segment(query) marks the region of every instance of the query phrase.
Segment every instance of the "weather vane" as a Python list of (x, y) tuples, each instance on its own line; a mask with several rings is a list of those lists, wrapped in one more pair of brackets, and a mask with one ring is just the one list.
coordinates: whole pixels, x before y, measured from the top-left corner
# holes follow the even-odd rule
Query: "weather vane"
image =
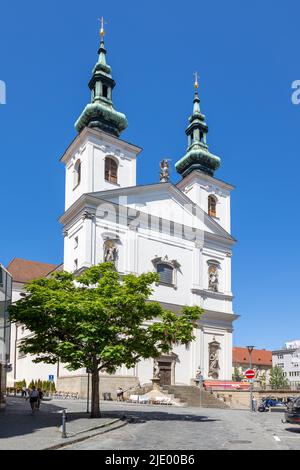
[(99, 19), (97, 20), (99, 20), (101, 25), (100, 27), (100, 31), (99, 33), (102, 40), (104, 40), (105, 33), (104, 24), (104, 18), (103, 16)]
[(199, 86), (198, 80), (199, 76), (198, 77), (198, 72), (194, 72), (195, 81), (194, 82), (194, 88), (197, 90)]

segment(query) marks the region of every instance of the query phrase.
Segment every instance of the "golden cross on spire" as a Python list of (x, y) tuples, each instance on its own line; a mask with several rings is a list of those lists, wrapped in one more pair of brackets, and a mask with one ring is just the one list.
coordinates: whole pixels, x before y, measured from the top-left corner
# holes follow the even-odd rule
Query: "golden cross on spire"
[(198, 72), (194, 72), (195, 81), (194, 82), (194, 88), (197, 90), (199, 86), (198, 80), (199, 76), (198, 78)]
[(101, 25), (100, 27), (100, 31), (99, 33), (102, 40), (103, 40), (105, 35), (104, 24), (104, 20), (103, 15), (99, 20)]

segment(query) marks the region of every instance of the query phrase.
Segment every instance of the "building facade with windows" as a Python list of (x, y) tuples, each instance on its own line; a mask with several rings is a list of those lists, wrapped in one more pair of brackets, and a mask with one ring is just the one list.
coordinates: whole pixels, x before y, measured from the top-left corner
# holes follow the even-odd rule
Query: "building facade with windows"
[[(21, 341), (31, 333), (25, 328), (23, 324), (11, 323), (10, 357), (11, 370), (8, 374), (7, 379), (7, 386), (14, 387), (15, 383), (19, 381), (25, 380), (28, 385), (32, 379), (48, 380), (49, 375), (56, 374), (57, 367), (55, 365), (40, 363), (36, 365), (33, 361), (34, 357), (23, 353), (20, 350)], [(12, 302), (19, 300), (24, 292), (24, 288), (28, 282), (36, 278), (45, 277), (53, 271), (62, 267), (56, 265), (17, 258), (13, 258), (7, 267), (12, 277)]]
[[(92, 100), (84, 109), (75, 124), (77, 135), (61, 157), (61, 161), (65, 167), (65, 211), (60, 220), (63, 227), (64, 241), (64, 270), (79, 273), (89, 267), (105, 261), (112, 261), (121, 275), (157, 271), (160, 281), (155, 285), (151, 300), (159, 301), (165, 308), (179, 313), (184, 305), (199, 305), (205, 310), (194, 333), (196, 339), (188, 347), (174, 346), (172, 353), (157, 359), (161, 384), (191, 384), (199, 367), (204, 378), (218, 380), (232, 380), (232, 342), (233, 322), (237, 318), (232, 307), (231, 271), (232, 250), (235, 240), (231, 234), (230, 198), (233, 186), (215, 177), (215, 172), (220, 165), (221, 159), (209, 151), (207, 140), (208, 127), (201, 111), (197, 78), (195, 84), (192, 112), (185, 130), (188, 142), (187, 150), (174, 166), (179, 176), (176, 185), (168, 181), (168, 161), (162, 160), (160, 181), (153, 184), (139, 185), (136, 178), (136, 166), (144, 164), (140, 146), (119, 138), (127, 126), (126, 116), (115, 109), (112, 99), (113, 89), (115, 85), (110, 66), (106, 63), (106, 51), (102, 35), (98, 56), (89, 85)], [(115, 390), (117, 385), (127, 389), (127, 384), (138, 383), (149, 383), (153, 375), (153, 360), (140, 361), (131, 371), (122, 366), (113, 377), (103, 374), (101, 381), (106, 391)], [(61, 364), (57, 369), (58, 386), (60, 390), (80, 391), (87, 375), (85, 370), (70, 372)], [(21, 358), (24, 371), (30, 358)]]
[[(64, 270), (81, 273), (86, 268), (104, 261), (112, 261), (121, 275), (157, 271), (161, 280), (154, 288), (152, 299), (161, 303), (166, 308), (179, 313), (183, 305), (200, 305), (205, 311), (195, 332), (196, 339), (188, 348), (175, 346), (170, 357), (162, 357), (158, 362), (162, 379), (165, 383), (190, 384), (199, 365), (204, 378), (232, 380), (232, 341), (233, 321), (237, 318), (232, 309), (231, 268), (232, 248), (235, 242), (231, 234), (230, 221), (230, 196), (233, 186), (216, 178), (214, 174), (220, 164), (220, 159), (209, 151), (206, 139), (208, 128), (201, 110), (196, 79), (192, 113), (186, 131), (188, 146), (185, 154), (174, 165), (181, 179), (173, 185), (164, 172), (160, 182), (146, 185), (138, 185), (136, 179), (136, 167), (143, 164), (140, 147), (121, 139), (120, 135), (127, 126), (126, 116), (115, 110), (112, 100), (113, 89), (115, 85), (110, 68), (106, 61), (106, 52), (102, 36), (97, 62), (89, 86), (92, 97), (75, 124), (78, 134), (61, 158), (66, 170), (65, 213), (60, 218), (64, 232)], [(153, 375), (153, 361), (142, 361), (132, 370), (120, 369), (116, 375), (118, 379), (135, 376), (141, 384), (149, 382)], [(64, 382), (71, 386), (85, 374), (84, 370), (71, 373), (61, 368), (60, 385)]]
[(282, 368), (291, 388), (294, 389), (300, 388), (300, 340), (294, 340), (285, 343), (283, 348), (272, 352), (272, 359), (273, 367), (278, 366)]
[[(255, 379), (255, 384), (260, 386), (263, 388), (269, 384), (270, 377), (270, 373), (272, 366), (272, 352), (264, 349), (253, 349), (251, 356), (251, 367), (256, 373)], [(248, 349), (245, 347), (233, 347), (233, 359), (232, 368), (233, 380), (245, 379), (245, 375), (246, 370), (250, 368), (250, 357)]]
[(10, 305), (12, 296), (12, 278), (9, 272), (0, 264), (0, 409), (5, 407), (5, 397), (7, 381), (7, 376), (10, 366), (10, 325), (8, 311), (8, 306)]

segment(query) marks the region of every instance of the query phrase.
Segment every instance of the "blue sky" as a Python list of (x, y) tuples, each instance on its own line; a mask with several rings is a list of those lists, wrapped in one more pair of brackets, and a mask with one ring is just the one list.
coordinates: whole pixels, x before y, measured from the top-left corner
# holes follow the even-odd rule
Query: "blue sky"
[[(6, 2), (1, 7), (1, 26), (0, 30), (1, 56), (0, 78), (7, 85), (7, 105), (0, 105), (1, 210), (0, 261), (6, 265), (14, 256), (47, 262), (60, 263), (63, 255), (62, 231), (57, 219), (63, 211), (64, 197), (64, 168), (58, 159), (75, 135), (74, 123), (89, 99), (88, 80), (97, 57), (98, 37), (98, 18), (103, 15), (107, 21), (106, 47), (117, 85), (114, 91), (114, 102), (117, 109), (126, 113), (130, 125), (121, 137), (144, 148), (139, 158), (138, 179), (139, 184), (159, 181), (159, 160), (165, 157), (172, 158), (172, 165), (184, 154), (187, 143), (184, 131), (192, 108), (193, 88), (193, 71), (199, 70), (201, 107), (206, 116), (209, 127), (208, 142), (210, 150), (222, 157), (222, 167), (215, 175), (236, 186), (232, 199), (232, 233), (238, 239), (233, 258), (234, 311), (242, 317), (235, 323), (234, 345), (253, 344), (257, 347), (278, 348), (284, 341), (300, 336), (299, 325), (298, 273), (299, 261), (299, 151), (300, 107), (291, 103), (291, 83), (300, 78), (300, 62), (298, 53), (300, 4), (296, 1), (278, 2), (265, 0), (248, 2), (213, 0), (209, 2), (190, 0), (183, 2), (172, 0), (144, 2), (134, 0), (109, 2), (89, 1), (32, 2)], [(179, 181), (179, 175), (173, 170), (172, 181)]]

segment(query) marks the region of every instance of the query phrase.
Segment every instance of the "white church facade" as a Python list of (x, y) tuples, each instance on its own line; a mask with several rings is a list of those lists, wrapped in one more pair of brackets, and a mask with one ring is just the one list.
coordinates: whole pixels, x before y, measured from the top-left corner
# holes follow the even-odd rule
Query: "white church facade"
[[(196, 79), (192, 114), (187, 128), (188, 146), (186, 153), (175, 165), (180, 178), (176, 185), (169, 182), (167, 161), (161, 161), (161, 182), (145, 185), (138, 185), (136, 179), (136, 166), (142, 165), (141, 148), (121, 139), (120, 135), (127, 126), (126, 116), (115, 110), (112, 101), (112, 92), (115, 85), (110, 68), (106, 61), (106, 51), (102, 34), (98, 60), (89, 83), (92, 98), (75, 124), (78, 134), (60, 160), (65, 166), (66, 181), (65, 190), (65, 212), (60, 218), (64, 235), (64, 253), (63, 268), (67, 271), (78, 273), (91, 266), (106, 261), (113, 261), (120, 275), (157, 271), (161, 281), (155, 285), (152, 299), (161, 303), (164, 308), (178, 313), (184, 305), (198, 305), (203, 308), (204, 312), (194, 333), (196, 338), (189, 346), (174, 346), (172, 354), (158, 358), (159, 373), (162, 384), (192, 384), (199, 366), (204, 379), (232, 380), (232, 343), (233, 323), (237, 316), (232, 311), (231, 266), (232, 248), (235, 242), (230, 232), (230, 196), (233, 186), (216, 178), (214, 174), (220, 164), (220, 159), (209, 151), (206, 139), (208, 128), (201, 110)], [(134, 369), (129, 370), (122, 368), (113, 376), (102, 375), (107, 384), (105, 391), (120, 385), (150, 383), (153, 376), (153, 360), (146, 360), (138, 363)], [(87, 376), (86, 371), (69, 372), (60, 364), (55, 370), (59, 389), (78, 391), (83, 395)], [(26, 371), (26, 360), (32, 377), (32, 364), (30, 356), (23, 358), (22, 372)], [(34, 365), (36, 378), (44, 378), (39, 376), (39, 368), (46, 365)], [(21, 380), (27, 377), (16, 377)]]

